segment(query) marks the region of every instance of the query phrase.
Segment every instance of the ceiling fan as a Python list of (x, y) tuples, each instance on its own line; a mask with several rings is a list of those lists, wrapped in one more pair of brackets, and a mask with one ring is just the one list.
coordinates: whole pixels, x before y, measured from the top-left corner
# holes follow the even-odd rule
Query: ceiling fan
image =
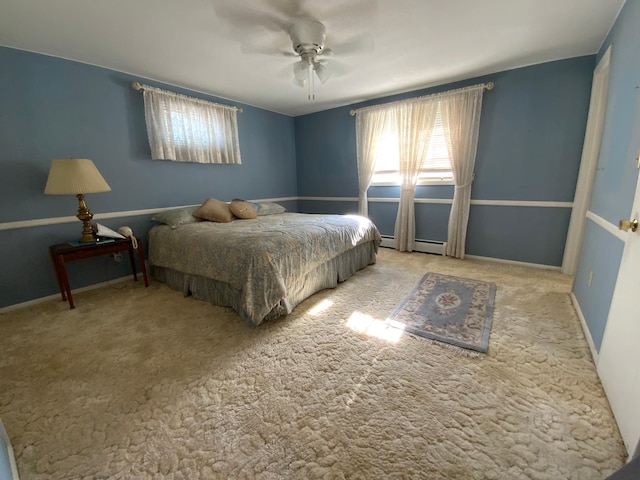
[(293, 53), (289, 51), (272, 50), (267, 48), (243, 49), (246, 53), (275, 53), (281, 55), (300, 57), (293, 65), (293, 83), (300, 87), (308, 86), (308, 100), (315, 99), (314, 87), (316, 77), (323, 85), (333, 74), (345, 70), (340, 68), (339, 64), (335, 59), (328, 61), (326, 57), (333, 56), (334, 52), (338, 55), (345, 56), (360, 53), (366, 53), (373, 50), (373, 41), (370, 35), (366, 34), (356, 35), (344, 42), (336, 43), (335, 50), (325, 46), (326, 34), (326, 29), (323, 23), (310, 16), (302, 16), (293, 20), (287, 30), (292, 44)]
[[(315, 82), (317, 78), (322, 85), (334, 74), (342, 73), (344, 69), (339, 61), (332, 59), (328, 61), (326, 57), (333, 56), (346, 56), (354, 54), (367, 53), (373, 51), (373, 40), (369, 34), (355, 33), (345, 41), (332, 43), (332, 48), (326, 47), (326, 29), (324, 24), (316, 19), (320, 16), (327, 16), (335, 27), (341, 20), (350, 25), (350, 30), (353, 31), (353, 25), (364, 20), (375, 12), (375, 0), (359, 0), (347, 5), (340, 4), (339, 8), (328, 8), (325, 3), (315, 6), (316, 10), (323, 6), (322, 15), (315, 15), (309, 10), (308, 0), (269, 0), (253, 1), (249, 3), (214, 0), (217, 4), (216, 13), (222, 18), (226, 19), (232, 24), (234, 31), (244, 31), (241, 50), (245, 53), (295, 57), (300, 58), (292, 66), (292, 80), (295, 85), (308, 88), (308, 100), (315, 99)], [(283, 30), (288, 34), (292, 44), (292, 50), (284, 51), (278, 48), (269, 48), (262, 38), (259, 45), (246, 43), (246, 33), (261, 29), (262, 34), (275, 34), (282, 35)]]
[(326, 30), (323, 24), (314, 19), (303, 17), (295, 21), (290, 27), (288, 31), (296, 55), (300, 57), (300, 61), (296, 62), (293, 66), (293, 82), (298, 86), (303, 87), (307, 84), (309, 91), (309, 100), (313, 99), (314, 95), (313, 87), (314, 79), (314, 73), (323, 85), (329, 79), (332, 73), (331, 69), (327, 66), (327, 61), (320, 57), (332, 55), (333, 51), (325, 46)]

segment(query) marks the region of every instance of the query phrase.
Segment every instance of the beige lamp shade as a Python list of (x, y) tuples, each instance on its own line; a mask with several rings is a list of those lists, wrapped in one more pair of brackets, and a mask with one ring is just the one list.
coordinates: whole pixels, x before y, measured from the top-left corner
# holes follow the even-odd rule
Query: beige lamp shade
[(45, 189), (45, 194), (77, 194), (94, 193), (110, 191), (111, 189), (91, 159), (79, 159), (71, 158), (69, 159), (53, 159), (51, 166)]

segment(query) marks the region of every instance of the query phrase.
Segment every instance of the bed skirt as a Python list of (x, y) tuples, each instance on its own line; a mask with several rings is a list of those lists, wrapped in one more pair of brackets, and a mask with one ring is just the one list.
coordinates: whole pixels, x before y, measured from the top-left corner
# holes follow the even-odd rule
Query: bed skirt
[[(375, 241), (371, 241), (356, 246), (319, 266), (299, 278), (288, 290), (287, 296), (279, 301), (264, 318), (265, 321), (289, 314), (298, 304), (318, 291), (329, 288), (335, 288), (337, 284), (346, 280), (359, 270), (376, 262), (377, 245)], [(255, 326), (242, 309), (241, 304), (241, 290), (233, 288), (229, 283), (196, 275), (186, 274), (172, 269), (155, 266), (150, 266), (151, 274), (159, 281), (166, 283), (170, 288), (181, 291), (186, 296), (190, 295), (197, 299), (207, 301), (217, 306), (232, 307), (250, 326)]]

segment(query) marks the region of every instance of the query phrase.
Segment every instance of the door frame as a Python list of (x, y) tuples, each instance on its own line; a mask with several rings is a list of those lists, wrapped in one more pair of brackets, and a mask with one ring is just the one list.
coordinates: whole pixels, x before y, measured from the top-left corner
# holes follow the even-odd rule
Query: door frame
[(586, 128), (580, 167), (577, 180), (572, 211), (568, 229), (561, 271), (568, 275), (575, 275), (584, 236), (585, 227), (587, 219), (586, 215), (589, 208), (596, 170), (599, 158), (607, 102), (610, 66), (611, 49), (610, 45), (594, 70), (590, 104)]

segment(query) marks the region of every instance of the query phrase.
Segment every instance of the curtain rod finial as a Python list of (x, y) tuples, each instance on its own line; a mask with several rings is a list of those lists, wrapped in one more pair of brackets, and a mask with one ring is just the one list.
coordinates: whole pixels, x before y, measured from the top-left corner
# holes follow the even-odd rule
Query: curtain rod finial
[(488, 90), (492, 90), (494, 87), (494, 82), (488, 82), (485, 84), (485, 88)]
[(138, 91), (143, 89), (142, 84), (138, 82), (133, 82), (132, 85), (133, 88)]

